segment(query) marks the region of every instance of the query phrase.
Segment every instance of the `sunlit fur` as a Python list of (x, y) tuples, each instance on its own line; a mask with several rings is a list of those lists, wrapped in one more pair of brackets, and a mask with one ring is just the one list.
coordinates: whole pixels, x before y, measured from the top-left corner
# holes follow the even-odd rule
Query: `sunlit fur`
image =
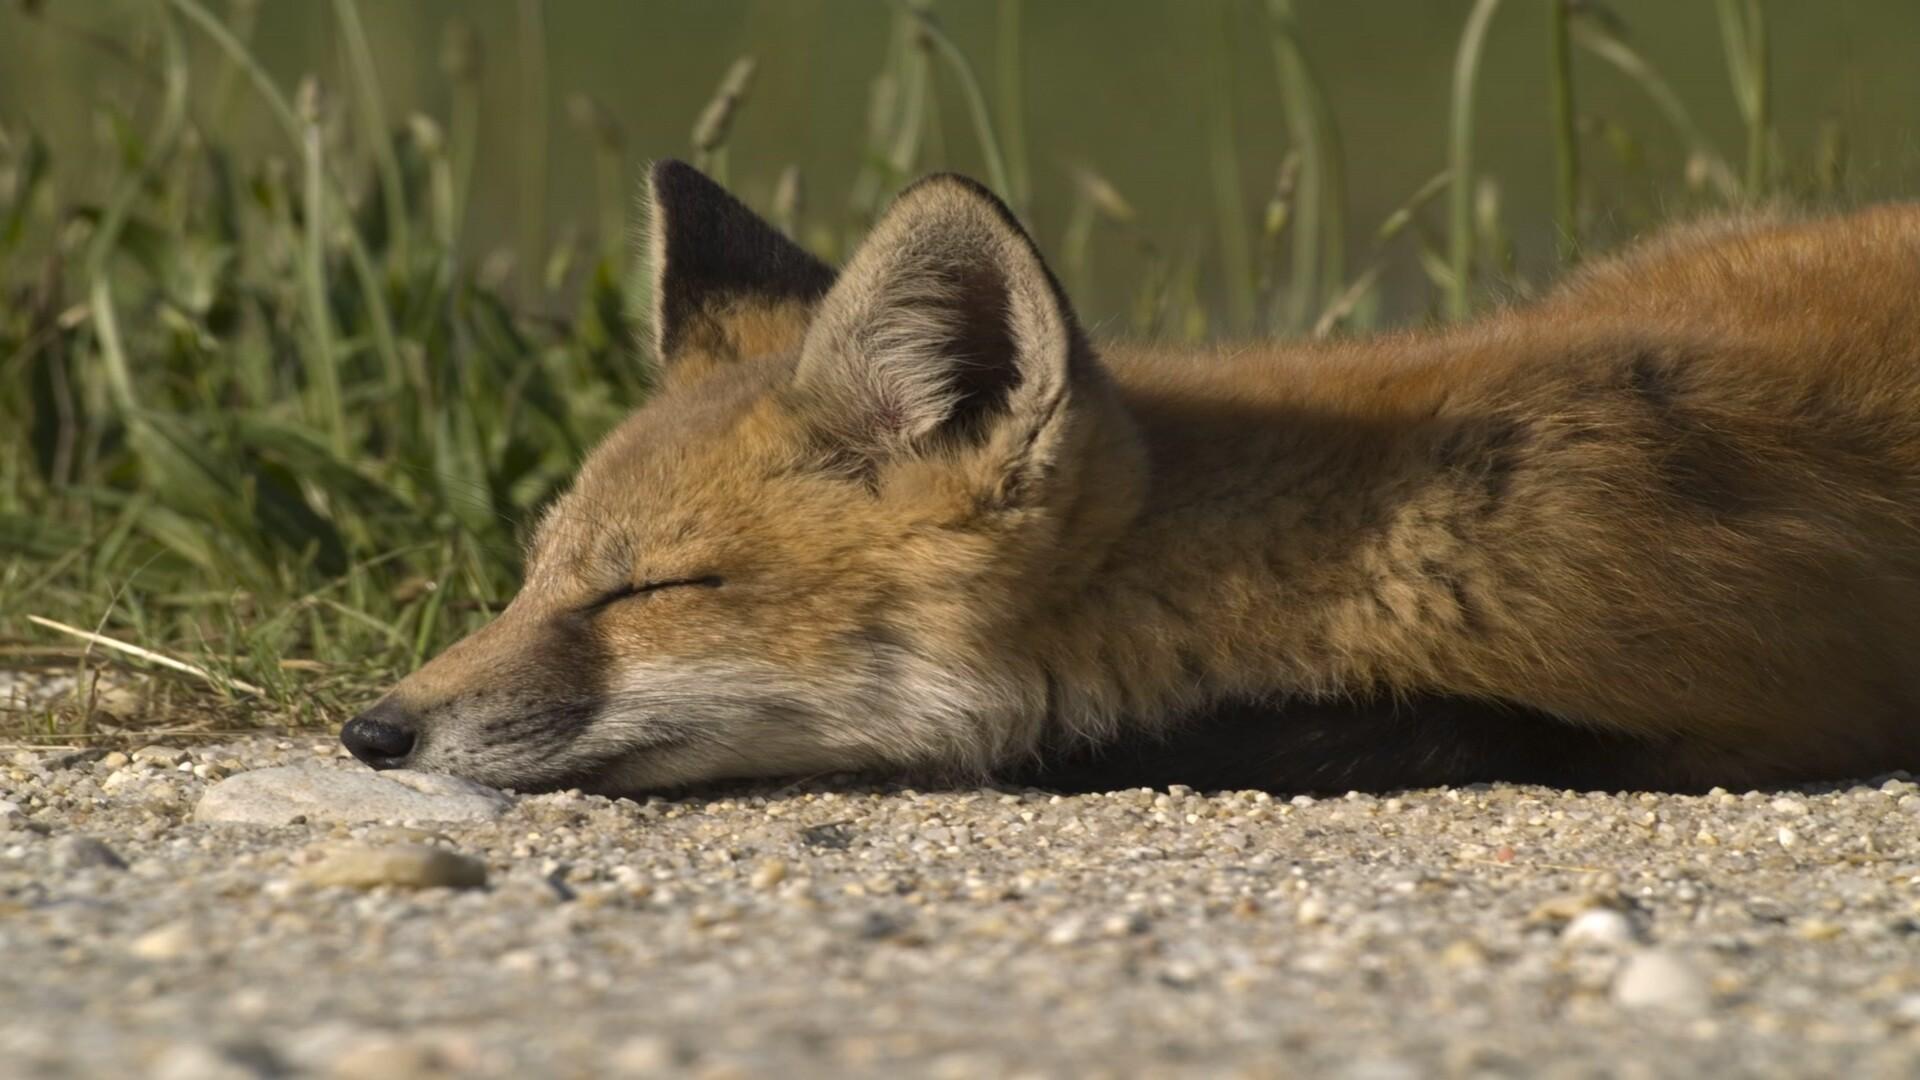
[[(1745, 784), (1920, 767), (1920, 210), (1893, 207), (1813, 222), (1750, 221), (1677, 232), (1584, 270), (1544, 300), (1453, 329), (1340, 341), (1185, 348), (1086, 344), (1032, 246), (999, 206), (969, 183), (936, 177), (902, 196), (819, 304), (736, 296), (693, 310), (711, 324), (684, 356), (664, 355), (665, 387), (597, 449), (537, 532), (522, 593), (496, 622), (407, 678), (393, 693), (419, 720), (417, 764), (502, 784), (635, 790), (707, 779), (863, 768), (979, 776), (1072, 740), (1095, 743), (1176, 723), (1214, 701), (1386, 692), (1495, 697), (1660, 747), (1646, 784)], [(700, 581), (592, 608), (596, 598), (626, 583)], [(976, 423), (956, 426), (968, 377), (984, 388)], [(958, 373), (953, 341), (1002, 343)], [(976, 284), (996, 302), (969, 308)]]

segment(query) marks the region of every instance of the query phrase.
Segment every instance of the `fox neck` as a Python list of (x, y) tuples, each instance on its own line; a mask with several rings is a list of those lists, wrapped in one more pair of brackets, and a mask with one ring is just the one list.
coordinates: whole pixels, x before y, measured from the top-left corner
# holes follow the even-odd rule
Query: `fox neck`
[[(1048, 689), (1050, 726), (1098, 741), (1124, 729), (1154, 728), (1212, 702), (1395, 691), (1475, 692), (1474, 641), (1498, 629), (1498, 595), (1483, 539), (1500, 524), (1514, 466), (1515, 430), (1496, 416), (1455, 415), (1443, 400), (1381, 378), (1357, 399), (1355, 372), (1409, 370), (1404, 356), (1329, 355), (1323, 352), (1264, 362), (1300, 378), (1265, 401), (1215, 394), (1152, 365), (1121, 385), (1146, 456), (1144, 493), (1130, 519), (1114, 532), (1100, 570), (1048, 617), (1030, 652)], [(1169, 358), (1189, 371), (1206, 371), (1209, 358)]]

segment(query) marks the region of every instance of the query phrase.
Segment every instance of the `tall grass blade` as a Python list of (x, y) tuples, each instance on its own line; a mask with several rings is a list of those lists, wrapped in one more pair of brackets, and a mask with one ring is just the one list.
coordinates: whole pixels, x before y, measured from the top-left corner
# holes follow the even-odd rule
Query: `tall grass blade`
[(1211, 57), (1210, 100), (1205, 117), (1220, 256), (1221, 287), (1227, 299), (1229, 328), (1236, 334), (1251, 330), (1255, 317), (1257, 280), (1253, 263), (1246, 204), (1242, 188), (1232, 94), (1233, 2), (1224, 0), (1215, 8), (1216, 34), (1208, 51)]
[(1031, 179), (1028, 158), (1022, 41), (1024, 26), (1024, 0), (1000, 0), (997, 16), (998, 41), (996, 51), (998, 78), (999, 113), (1004, 136), (1009, 184), (1009, 197), (1016, 212), (1024, 216), (1029, 208), (1031, 196)]
[(50, 170), (50, 158), (45, 140), (35, 131), (30, 130), (17, 138), (17, 146), (7, 146), (8, 140), (0, 133), (0, 159), (5, 161), (7, 166), (0, 174), (7, 182), (3, 185), (8, 203), (0, 215), (0, 256), (11, 254), (21, 243), (35, 198), (47, 181)]
[(442, 46), (441, 65), (451, 84), (447, 141), (451, 186), (447, 219), (451, 227), (448, 233), (447, 256), (451, 259), (457, 247), (457, 239), (465, 224), (479, 137), (481, 55), (478, 38), (470, 24), (457, 19), (449, 23)]
[(1450, 190), (1451, 174), (1443, 170), (1421, 185), (1408, 200), (1392, 211), (1384, 220), (1376, 231), (1376, 242), (1384, 245), (1402, 232), (1415, 221), (1416, 215), (1441, 194)]
[[(306, 128), (292, 105), (265, 69), (238, 38), (196, 0), (168, 0), (171, 4), (204, 32), (235, 63), (245, 71), (294, 151), (304, 156), (306, 149)], [(391, 313), (378, 277), (373, 271), (373, 261), (356, 229), (346, 228), (344, 235), (349, 246), (348, 251), (363, 297), (376, 328), (376, 340), (384, 363), (397, 369), (401, 361), (393, 342)], [(333, 196), (344, 206), (348, 203), (337, 177), (329, 173), (325, 176)]]
[(549, 147), (548, 132), (549, 105), (544, 3), (540, 0), (519, 0), (516, 10), (520, 87), (517, 114), (520, 123), (518, 157), (518, 218), (519, 238), (516, 268), (523, 297), (531, 298), (540, 284), (540, 274), (547, 252), (546, 209)]
[(992, 114), (975, 72), (963, 52), (944, 31), (930, 12), (923, 8), (909, 7), (922, 35), (946, 62), (960, 88), (973, 124), (990, 187), (1004, 199), (1015, 203), (1014, 188), (994, 126)]
[(1452, 85), (1449, 138), (1450, 208), (1446, 311), (1449, 319), (1461, 320), (1470, 315), (1474, 242), (1473, 202), (1475, 185), (1473, 154), (1475, 94), (1486, 33), (1500, 0), (1476, 0), (1467, 20), (1456, 55)]
[(172, 21), (163, 10), (158, 16), (165, 50), (163, 102), (146, 163), (119, 183), (98, 223), (87, 253), (90, 311), (110, 394), (116, 407), (130, 424), (136, 424), (141, 410), (118, 322), (111, 278), (111, 259), (120, 242), (122, 230), (145, 182), (162, 168), (178, 142), (186, 120), (188, 88), (188, 68), (182, 42)]
[(726, 149), (736, 115), (745, 102), (757, 68), (755, 58), (743, 55), (731, 64), (716, 91), (697, 119), (691, 135), (696, 164), (711, 174), (718, 183), (727, 184)]
[(339, 379), (339, 359), (335, 346), (336, 333), (326, 290), (325, 224), (326, 220), (325, 172), (316, 90), (311, 82), (301, 95), (305, 107), (303, 143), (305, 214), (305, 233), (301, 271), (312, 342), (305, 356), (313, 419), (327, 435), (331, 452), (344, 456), (348, 447), (348, 435)]
[(804, 184), (800, 168), (796, 165), (790, 164), (782, 170), (776, 183), (770, 208), (772, 222), (789, 238), (799, 240), (801, 221), (805, 200)]
[(1688, 147), (1691, 159), (1699, 163), (1707, 182), (1723, 198), (1734, 199), (1740, 192), (1740, 183), (1722, 155), (1714, 148), (1668, 81), (1636, 50), (1602, 20), (1583, 16), (1583, 9), (1575, 8), (1572, 29), (1575, 42), (1615, 68), (1643, 90)]
[(1323, 89), (1300, 36), (1293, 0), (1269, 0), (1268, 9), (1289, 139), (1302, 164), (1293, 197), (1292, 284), (1285, 325), (1294, 330), (1303, 329), (1310, 313), (1337, 298), (1345, 279), (1346, 186), (1344, 156), (1339, 133)]
[(1723, 42), (1736, 99), (1747, 129), (1747, 149), (1745, 192), (1750, 201), (1765, 198), (1770, 185), (1771, 97), (1768, 34), (1761, 0), (1717, 0)]
[(1578, 261), (1581, 249), (1579, 213), (1580, 183), (1580, 162), (1574, 91), (1570, 26), (1570, 6), (1576, 0), (1548, 0), (1553, 92), (1552, 98), (1555, 144), (1555, 221), (1559, 255), (1562, 263), (1570, 265)]
[(611, 112), (589, 94), (575, 94), (568, 101), (569, 117), (591, 146), (594, 160), (595, 190), (601, 258), (605, 264), (616, 269), (621, 266), (626, 239), (630, 232), (627, 210), (631, 203), (627, 180), (624, 134)]
[(237, 679), (223, 678), (205, 669), (137, 645), (75, 627), (37, 615), (27, 614), (27, 620), (35, 624), (169, 669), (196, 677), (217, 687), (228, 688), (257, 696), (266, 696), (267, 692), (259, 687)]
[(894, 6), (886, 60), (870, 86), (868, 104), (866, 146), (848, 201), (855, 217), (854, 228), (873, 221), (886, 190), (904, 174), (895, 167), (896, 142), (903, 127), (910, 121), (917, 125), (918, 112), (910, 112), (909, 101), (917, 101), (921, 91), (916, 82), (924, 77), (925, 57), (913, 19), (904, 6)]
[[(929, 62), (923, 36), (911, 28), (907, 32), (908, 47), (903, 49), (901, 59), (901, 84), (905, 91), (899, 95), (897, 111), (885, 160), (890, 172), (886, 186), (890, 187), (912, 174), (919, 160), (919, 153), (928, 124)], [(909, 16), (908, 27), (914, 24)]]
[[(236, 79), (244, 73), (242, 67), (226, 56), (215, 79), (209, 98), (211, 105), (207, 114), (214, 130), (225, 130), (230, 118)], [(249, 43), (257, 23), (260, 0), (233, 0), (229, 7), (230, 17), (228, 23), (236, 40), (244, 46)]]
[(393, 130), (387, 121), (381, 88), (364, 28), (359, 16), (356, 0), (332, 0), (336, 18), (339, 23), (367, 138), (372, 150), (382, 195), (386, 229), (392, 240), (392, 251), (401, 268), (411, 267), (411, 224), (400, 167), (393, 146)]

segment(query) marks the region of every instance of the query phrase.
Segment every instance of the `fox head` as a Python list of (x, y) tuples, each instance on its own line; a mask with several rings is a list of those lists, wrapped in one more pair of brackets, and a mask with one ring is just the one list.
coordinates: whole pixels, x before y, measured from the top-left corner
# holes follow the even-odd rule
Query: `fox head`
[(662, 162), (649, 175), (652, 332), (660, 389), (586, 458), (572, 487), (548, 509), (532, 538), (522, 590), (496, 619), (410, 675), (342, 731), (343, 742), (368, 764), (453, 773), (501, 786), (632, 791), (717, 779), (865, 769), (978, 773), (1033, 751), (1047, 721), (1049, 689), (1031, 657), (1031, 639), (1083, 583), (1138, 502), (1139, 444), (1054, 278), (1010, 212), (983, 188), (958, 176), (931, 176), (901, 193), (839, 273), (809, 255), (687, 164)]

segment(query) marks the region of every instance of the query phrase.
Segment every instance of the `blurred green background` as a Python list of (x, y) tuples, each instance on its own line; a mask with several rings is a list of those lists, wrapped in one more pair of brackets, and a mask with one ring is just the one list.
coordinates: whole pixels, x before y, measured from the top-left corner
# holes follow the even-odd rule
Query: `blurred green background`
[[(994, 185), (1022, 212), (1096, 331), (1187, 339), (1346, 333), (1453, 318), (1536, 292), (1571, 264), (1671, 219), (1769, 205), (1832, 208), (1920, 192), (1920, 3), (1907, 0), (827, 0), (8, 0), (0, 5), (0, 665), (45, 664), (97, 674), (110, 645), (81, 646), (48, 619), (185, 659), (203, 674), (145, 682), (148, 710), (173, 725), (209, 683), (245, 714), (334, 723), (403, 671), (486, 619), (514, 594), (527, 525), (601, 435), (648, 395), (646, 272), (628, 253), (641, 165), (664, 155), (694, 159), (822, 256), (844, 257), (890, 194), (926, 170), (959, 169)], [(128, 722), (101, 712), (90, 678), (60, 707), (0, 705), (0, 732), (56, 740)]]
[[(863, 150), (871, 84), (887, 58), (891, 8), (882, 0), (554, 0), (542, 6), (546, 98), (526, 94), (527, 14), (518, 0), (411, 0), (365, 4), (362, 14), (391, 117), (449, 115), (451, 87), (441, 65), (450, 26), (469, 24), (479, 45), (482, 114), (472, 209), (464, 241), (472, 253), (514, 243), (527, 131), (541, 132), (550, 163), (546, 219), (554, 234), (594, 228), (595, 175), (589, 142), (568, 121), (569, 97), (589, 94), (620, 127), (630, 161), (691, 154), (690, 129), (733, 59), (751, 55), (758, 69), (730, 139), (730, 180), (753, 204), (765, 210), (782, 169), (799, 167), (813, 220), (841, 223)], [(1058, 247), (1072, 210), (1074, 166), (1091, 166), (1139, 211), (1140, 227), (1167, 253), (1197, 248), (1204, 264), (1216, 242), (1207, 122), (1225, 100), (1230, 111), (1246, 218), (1252, 229), (1289, 145), (1267, 14), (1262, 4), (1200, 0), (1033, 0), (1017, 6), (1025, 121), (1033, 191), (1028, 220), (1050, 252)], [(1770, 1), (1774, 127), (1789, 181), (1808, 187), (1826, 139), (1845, 141), (1843, 195), (1853, 200), (1909, 194), (1920, 174), (1920, 5), (1908, 0)], [(1342, 135), (1351, 208), (1348, 241), (1363, 253), (1371, 230), (1445, 164), (1446, 104), (1454, 51), (1472, 0), (1299, 0), (1299, 27)], [(139, 52), (138, 3), (107, 0), (47, 3), (39, 19), (0, 13), (0, 120), (30, 122), (50, 139), (66, 177), (105, 183), (97, 114), (104, 100), (134, 105), (157, 89), (98, 45), (104, 39)], [(1539, 277), (1551, 269), (1553, 177), (1546, 0), (1508, 0), (1491, 23), (1481, 78), (1476, 141), (1481, 171), (1497, 180), (1522, 270)], [(1575, 54), (1589, 225), (1604, 243), (1694, 203), (1683, 180), (1688, 150), (1639, 85), (1592, 54)], [(1713, 0), (1611, 0), (1625, 37), (1665, 77), (1711, 143), (1737, 164), (1743, 136)], [(349, 83), (339, 32), (327, 3), (269, 0), (259, 6), (251, 41), (263, 65), (289, 88), (309, 73), (336, 91)], [(949, 0), (934, 9), (995, 98), (1005, 6), (992, 0)], [(983, 174), (961, 95), (943, 71), (934, 79), (935, 118), (917, 165)], [(1080, 298), (1091, 320), (1119, 319), (1130, 282), (1142, 271), (1134, 244), (1114, 243), (1100, 253), (1095, 295)], [(263, 154), (289, 152), (264, 110), (243, 94), (222, 136)], [(1399, 316), (1409, 315), (1419, 271), (1408, 262), (1386, 277)], [(189, 42), (196, 68), (215, 69), (217, 53), (201, 38)]]

